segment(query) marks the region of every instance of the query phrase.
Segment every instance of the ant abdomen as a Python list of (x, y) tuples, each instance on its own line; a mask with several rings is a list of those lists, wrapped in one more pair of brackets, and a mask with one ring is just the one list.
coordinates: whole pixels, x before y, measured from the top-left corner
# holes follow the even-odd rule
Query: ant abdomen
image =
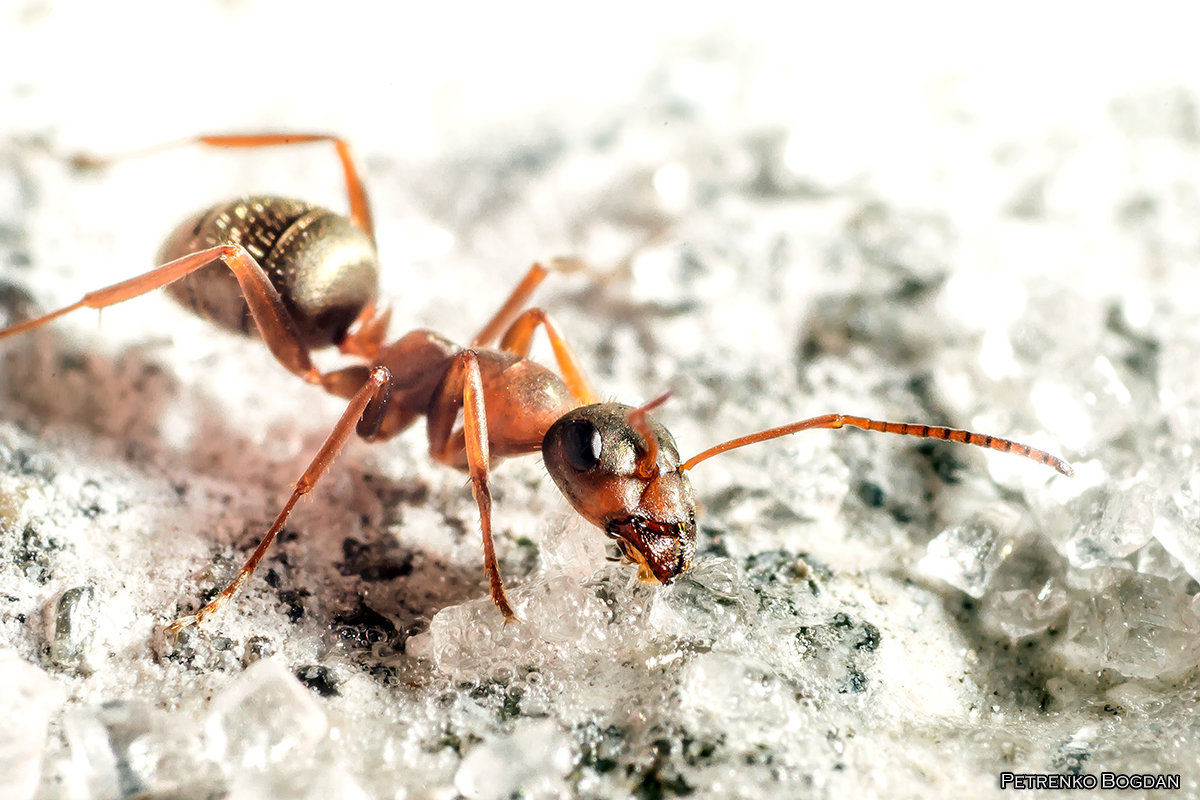
[[(340, 344), (351, 325), (376, 297), (379, 271), (375, 245), (370, 235), (345, 217), (319, 206), (297, 200), (270, 196), (252, 196), (214, 206), (189, 218), (172, 232), (159, 252), (158, 263), (165, 263), (188, 254), (223, 244), (241, 245), (253, 256), (278, 291), (304, 344), (312, 349)], [(224, 265), (216, 262), (168, 285), (165, 290), (186, 308), (224, 328), (251, 336), (258, 331), (235, 275)]]

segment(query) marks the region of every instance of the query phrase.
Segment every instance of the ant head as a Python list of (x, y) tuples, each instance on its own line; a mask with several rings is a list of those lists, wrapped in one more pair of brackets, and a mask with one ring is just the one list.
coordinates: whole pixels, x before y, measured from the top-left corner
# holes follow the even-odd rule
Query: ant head
[(645, 412), (664, 400), (666, 396), (638, 409), (614, 403), (585, 406), (569, 412), (552, 425), (543, 439), (542, 451), (546, 469), (569, 502), (586, 519), (602, 529), (616, 542), (626, 560), (639, 566), (639, 579), (668, 584), (690, 567), (696, 548), (695, 504), (689, 479), (681, 469), (677, 448), (671, 434)]

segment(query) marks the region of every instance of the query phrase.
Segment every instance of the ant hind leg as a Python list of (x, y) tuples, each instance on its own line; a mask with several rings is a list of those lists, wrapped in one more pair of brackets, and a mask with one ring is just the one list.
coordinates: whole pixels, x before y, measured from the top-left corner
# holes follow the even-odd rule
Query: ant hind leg
[(88, 154), (79, 154), (72, 157), (71, 161), (77, 168), (86, 169), (101, 168), (117, 161), (147, 156), (193, 144), (226, 149), (271, 147), (320, 142), (333, 143), (343, 170), (352, 222), (374, 239), (375, 235), (373, 220), (365, 187), (358, 172), (349, 143), (340, 137), (327, 134), (289, 133), (262, 133), (257, 134), (223, 135), (203, 135), (185, 138), (115, 155), (99, 156)]
[(220, 245), (183, 256), (145, 273), (105, 288), (85, 294), (82, 299), (73, 304), (33, 319), (22, 322), (0, 331), (0, 339), (21, 334), (80, 308), (102, 309), (161, 288), (216, 261), (221, 261), (234, 273), (262, 338), (276, 359), (290, 371), (311, 383), (321, 384), (322, 376), (312, 363), (308, 351), (278, 292), (254, 257), (240, 245)]
[(232, 581), (212, 600), (195, 613), (177, 619), (164, 629), (165, 634), (175, 639), (184, 628), (198, 625), (218, 611), (252, 575), (289, 516), (300, 497), (310, 492), (325, 473), (353, 433), (358, 422), (365, 415), (377, 416), (385, 404), (392, 377), (386, 367), (373, 368), (368, 380), (356, 393), (322, 446), (305, 471), (295, 483), (293, 492), (268, 531)]

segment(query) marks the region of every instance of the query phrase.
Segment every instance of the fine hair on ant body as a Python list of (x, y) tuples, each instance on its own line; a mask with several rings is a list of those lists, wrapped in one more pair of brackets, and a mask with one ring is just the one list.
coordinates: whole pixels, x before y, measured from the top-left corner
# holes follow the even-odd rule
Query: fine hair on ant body
[[(431, 330), (417, 329), (387, 343), (389, 312), (378, 305), (378, 264), (370, 205), (347, 141), (326, 134), (269, 134), (200, 136), (154, 150), (194, 143), (217, 148), (252, 148), (318, 142), (332, 143), (341, 162), (349, 200), (348, 217), (302, 201), (274, 196), (252, 196), (218, 204), (186, 220), (167, 238), (154, 270), (88, 294), (72, 305), (0, 330), (0, 338), (18, 335), (82, 307), (99, 309), (162, 288), (191, 310), (228, 329), (260, 336), (274, 356), (292, 374), (350, 402), (265, 535), (231, 582), (206, 605), (166, 626), (169, 636), (204, 621), (220, 609), (254, 572), (299, 499), (313, 489), (354, 432), (369, 442), (389, 439), (425, 415), (431, 457), (468, 473), (480, 518), (485, 570), (492, 600), (506, 622), (517, 618), (502, 582), (493, 541), (490, 478), (492, 460), (540, 452), (550, 476), (576, 511), (615, 541), (624, 561), (637, 566), (640, 580), (669, 584), (690, 568), (696, 549), (695, 500), (687, 472), (708, 458), (737, 448), (809, 429), (853, 427), (871, 431), (943, 439), (1018, 454), (1072, 476), (1071, 466), (1052, 454), (1003, 438), (939, 426), (878, 421), (859, 416), (828, 414), (734, 438), (681, 461), (672, 435), (648, 413), (666, 401), (667, 394), (638, 407), (600, 402), (572, 349), (546, 311), (525, 306), (549, 270), (535, 263), (500, 307), (464, 349)], [(332, 345), (359, 363), (328, 373), (315, 368), (309, 351)], [(527, 359), (533, 335), (540, 326), (549, 339), (558, 373)], [(95, 167), (118, 160), (78, 157), (75, 163)]]

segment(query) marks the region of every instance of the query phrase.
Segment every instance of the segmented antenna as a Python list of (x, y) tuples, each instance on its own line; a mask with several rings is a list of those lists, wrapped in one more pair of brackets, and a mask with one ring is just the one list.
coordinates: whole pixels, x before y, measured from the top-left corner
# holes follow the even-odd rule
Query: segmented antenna
[(999, 437), (940, 426), (880, 421), (862, 417), (837, 414), (827, 414), (736, 438), (714, 446), (690, 458), (679, 467), (680, 471), (691, 469), (697, 464), (716, 455), (744, 446), (780, 437), (808, 429), (827, 428), (834, 429), (849, 426), (870, 431), (947, 440), (1015, 454), (1052, 467), (1064, 476), (1073, 477), (1075, 472), (1069, 463), (1045, 451)]

